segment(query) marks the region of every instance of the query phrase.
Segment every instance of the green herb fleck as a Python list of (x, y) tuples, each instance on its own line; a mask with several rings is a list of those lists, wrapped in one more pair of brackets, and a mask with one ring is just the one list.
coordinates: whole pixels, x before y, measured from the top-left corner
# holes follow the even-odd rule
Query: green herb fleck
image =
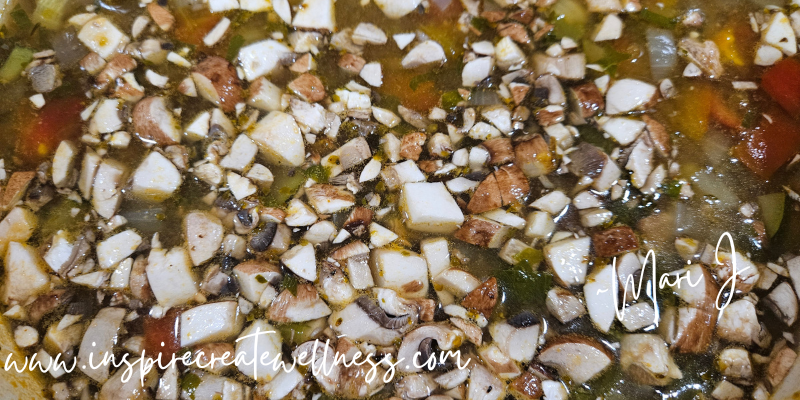
[(267, 283), (268, 282), (266, 278), (263, 276), (259, 274), (258, 276), (257, 274), (255, 278), (258, 283), (263, 284)]
[[(530, 309), (544, 306), (547, 292), (552, 287), (552, 275), (546, 272), (534, 271), (528, 264), (537, 258), (535, 253), (527, 254), (531, 259), (526, 258), (513, 267), (508, 269), (499, 271), (495, 273), (500, 288), (502, 292), (503, 304), (508, 314), (512, 314), (526, 309)], [(537, 251), (539, 259), (542, 253)]]
[(330, 176), (330, 171), (328, 168), (321, 165), (314, 165), (303, 171), (304, 174), (308, 177), (319, 183), (326, 183)]
[(297, 287), (299, 283), (298, 279), (292, 274), (285, 274), (281, 283), (282, 289), (287, 290), (294, 296), (298, 295), (297, 294)]
[(228, 60), (231, 61), (235, 60), (238, 55), (239, 51), (244, 44), (245, 40), (243, 36), (239, 35), (236, 35), (231, 38), (228, 46), (227, 57)]
[(677, 179), (672, 179), (664, 185), (664, 193), (673, 198), (678, 198), (680, 195), (680, 191), (682, 186), (682, 182)]
[(180, 386), (182, 390), (188, 393), (190, 399), (195, 400), (195, 393), (201, 382), (201, 378), (197, 375), (191, 372), (186, 374), (182, 377)]
[(676, 21), (667, 17), (644, 8), (637, 14), (639, 18), (648, 23), (665, 29), (671, 29), (675, 27)]
[(533, 270), (540, 264), (543, 259), (542, 251), (537, 249), (531, 248), (526, 248), (519, 253), (514, 257), (516, 262), (516, 266), (519, 267)]
[(441, 98), (442, 108), (448, 111), (454, 111), (458, 105), (463, 99), (458, 91), (454, 90), (450, 91), (444, 93)]
[(489, 21), (485, 18), (479, 17), (473, 17), (470, 23), (473, 27), (482, 32), (485, 30), (490, 29), (490, 25)]

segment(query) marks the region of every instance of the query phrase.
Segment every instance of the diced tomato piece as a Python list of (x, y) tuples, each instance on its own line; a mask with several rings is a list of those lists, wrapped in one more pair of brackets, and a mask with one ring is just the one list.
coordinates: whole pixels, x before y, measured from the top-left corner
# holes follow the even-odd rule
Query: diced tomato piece
[(158, 319), (146, 316), (143, 323), (144, 335), (144, 341), (143, 345), (146, 355), (150, 357), (157, 358), (160, 354), (162, 365), (166, 365), (171, 359), (173, 354), (177, 353), (180, 349), (180, 334), (179, 329), (181, 309), (171, 308), (162, 318)]
[(22, 108), (19, 115), (20, 125), (20, 135), (16, 147), (16, 151), (21, 162), (27, 165), (35, 165), (54, 153), (59, 144), (63, 140), (70, 140), (78, 138), (81, 134), (82, 124), (80, 114), (84, 107), (83, 98), (62, 98), (48, 100), (46, 104), (32, 115), (29, 107)]
[(750, 131), (750, 136), (741, 143), (734, 147), (733, 154), (752, 170), (766, 180), (800, 150), (800, 125), (782, 110), (776, 106), (764, 112), (769, 118), (762, 116), (757, 127)]
[(193, 10), (187, 7), (182, 7), (175, 11), (176, 23), (174, 31), (173, 31), (176, 38), (181, 41), (192, 45), (205, 47), (203, 40), (207, 33), (211, 31), (224, 16), (220, 13), (211, 13), (208, 9), (204, 8)]
[(765, 91), (788, 112), (792, 117), (800, 117), (800, 62), (794, 59), (788, 58), (778, 62), (763, 73), (761, 83)]

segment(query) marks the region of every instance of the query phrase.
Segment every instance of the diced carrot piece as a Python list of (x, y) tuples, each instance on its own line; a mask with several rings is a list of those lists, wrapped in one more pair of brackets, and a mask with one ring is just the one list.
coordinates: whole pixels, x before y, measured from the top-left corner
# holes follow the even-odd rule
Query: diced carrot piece
[(800, 117), (800, 62), (792, 58), (788, 58), (778, 62), (763, 73), (761, 83), (765, 91), (793, 117)]
[(192, 10), (187, 7), (183, 7), (175, 11), (176, 24), (173, 32), (176, 38), (183, 42), (197, 46), (204, 46), (203, 39), (217, 24), (222, 18), (222, 14), (218, 13), (215, 14), (204, 8), (197, 10)]
[(782, 110), (777, 107), (773, 107), (764, 113), (769, 117), (762, 117), (757, 127), (750, 131), (751, 135), (741, 143), (734, 147), (733, 154), (758, 175), (766, 179), (770, 177), (793, 156), (800, 150), (800, 125)]

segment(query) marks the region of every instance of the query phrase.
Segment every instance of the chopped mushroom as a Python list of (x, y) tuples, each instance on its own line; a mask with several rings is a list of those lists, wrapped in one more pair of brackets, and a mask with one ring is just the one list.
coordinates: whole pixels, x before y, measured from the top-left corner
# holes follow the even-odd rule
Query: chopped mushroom
[(172, 113), (167, 107), (165, 98), (161, 97), (148, 97), (138, 102), (135, 107), (133, 113), (133, 123), (137, 134), (143, 139), (153, 141), (161, 145), (168, 145), (180, 143), (181, 135), (180, 129)]
[(633, 79), (622, 79), (613, 83), (606, 92), (606, 112), (610, 115), (622, 114), (636, 110), (649, 103), (656, 93), (656, 87), (648, 83)]
[(215, 56), (209, 56), (195, 66), (191, 75), (197, 88), (198, 92), (202, 97), (220, 107), (223, 111), (228, 112), (234, 111), (235, 105), (242, 101), (242, 91), (240, 82), (233, 65), (223, 58)]
[(413, 298), (423, 297), (428, 291), (428, 269), (424, 258), (415, 253), (407, 251), (401, 251), (383, 248), (372, 250), (370, 257), (370, 267), (377, 286), (396, 290), (402, 297)]
[(121, 325), (126, 314), (126, 310), (122, 308), (107, 307), (100, 310), (92, 321), (84, 334), (80, 347), (78, 355), (78, 365), (85, 366), (82, 370), (89, 377), (103, 384), (109, 378), (110, 372), (109, 373), (110, 365), (106, 364), (100, 364), (99, 368), (89, 368), (98, 364), (95, 360), (101, 360), (111, 354), (116, 343)]
[(474, 216), (467, 219), (461, 227), (453, 234), (456, 238), (465, 242), (478, 246), (489, 248), (499, 248), (511, 232), (511, 228), (502, 224), (496, 222), (482, 217)]
[(552, 269), (556, 278), (566, 286), (573, 286), (583, 284), (585, 281), (588, 265), (587, 260), (591, 244), (591, 239), (587, 237), (573, 239), (567, 239), (546, 245), (544, 251), (545, 258), (548, 264)]
[(724, 69), (720, 61), (720, 52), (715, 42), (708, 40), (702, 43), (696, 39), (684, 38), (678, 44), (680, 49), (684, 52), (689, 60), (701, 68), (711, 79), (718, 78), (724, 73)]
[(620, 363), (623, 369), (632, 379), (642, 384), (657, 386), (665, 386), (673, 380), (683, 378), (682, 374), (669, 352), (662, 338), (653, 334), (630, 334), (622, 337), (620, 353)]
[(593, 339), (577, 335), (570, 334), (561, 336), (551, 341), (540, 352), (538, 360), (545, 365), (550, 366), (572, 379), (576, 383), (583, 383), (596, 376), (610, 365), (614, 359), (613, 354), (601, 344)]
[(270, 320), (281, 323), (298, 322), (310, 321), (330, 315), (331, 311), (327, 305), (319, 296), (318, 291), (311, 285), (305, 284), (296, 286), (296, 295), (287, 289), (283, 291), (273, 301), (270, 307), (268, 316)]
[(414, 68), (427, 64), (438, 63), (440, 64), (446, 62), (446, 56), (444, 50), (440, 44), (432, 40), (426, 40), (413, 48), (403, 59), (401, 63), (403, 67), (407, 69)]
[(765, 305), (780, 319), (788, 326), (791, 327), (797, 319), (798, 310), (797, 297), (789, 282), (783, 282), (773, 289), (768, 296), (764, 298)]
[(569, 291), (559, 287), (557, 287), (550, 290), (547, 294), (546, 304), (548, 311), (556, 317), (561, 323), (565, 324), (585, 314), (586, 313), (586, 309), (580, 299)]
[(466, 308), (479, 312), (488, 318), (490, 317), (498, 299), (498, 288), (496, 278), (492, 277), (484, 282), (478, 287), (472, 291), (462, 300), (461, 304)]

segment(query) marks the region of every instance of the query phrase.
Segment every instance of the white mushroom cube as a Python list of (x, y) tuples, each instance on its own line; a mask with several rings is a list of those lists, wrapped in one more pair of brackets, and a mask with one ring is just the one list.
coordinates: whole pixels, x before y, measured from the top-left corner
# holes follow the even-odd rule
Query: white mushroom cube
[(154, 151), (147, 156), (137, 168), (134, 174), (131, 189), (132, 193), (141, 198), (159, 202), (168, 199), (178, 188), (182, 182), (182, 178), (181, 174), (177, 168), (170, 160), (160, 153)]
[(597, 328), (603, 332), (608, 332), (612, 324), (616, 318), (615, 299), (618, 294), (613, 291), (616, 279), (612, 265), (608, 264), (599, 268), (596, 265), (595, 270), (584, 286), (584, 294), (589, 315)]
[(180, 323), (180, 338), (182, 348), (195, 345), (232, 339), (241, 329), (243, 319), (239, 311), (237, 302), (231, 301), (225, 301), (201, 305), (190, 309), (181, 314)]
[(376, 87), (381, 87), (383, 82), (383, 76), (381, 64), (378, 62), (370, 62), (365, 65), (360, 72), (359, 75), (366, 82), (371, 86)]
[(301, 165), (305, 160), (305, 147), (302, 135), (300, 129), (295, 120), (291, 115), (278, 111), (273, 111), (259, 121), (250, 133), (250, 136), (258, 147), (262, 155), (269, 163), (279, 165), (292, 166), (296, 167)]
[(780, 49), (767, 45), (760, 45), (757, 49), (755, 54), (754, 63), (760, 66), (767, 66), (772, 65), (781, 59), (782, 59), (783, 55)]
[(38, 219), (36, 215), (26, 208), (18, 207), (14, 207), (0, 222), (0, 254), (5, 254), (9, 243), (13, 241), (20, 242), (26, 242), (32, 235), (37, 226)]
[(245, 262), (234, 267), (233, 272), (239, 286), (242, 295), (251, 302), (258, 303), (267, 287), (272, 283), (276, 283), (281, 277), (279, 269), (271, 264), (264, 262)]
[[(110, 364), (97, 362), (111, 355), (118, 338), (119, 331), (124, 318), (126, 314), (126, 310), (122, 308), (107, 307), (100, 310), (90, 324), (87, 329), (83, 337), (78, 354), (77, 365), (82, 366), (81, 371), (91, 378), (102, 383), (108, 379), (109, 375)], [(99, 365), (98, 369), (90, 367)]]
[(269, 74), (276, 68), (281, 60), (287, 55), (291, 53), (291, 49), (279, 42), (271, 39), (251, 44), (243, 47), (239, 50), (238, 57), (247, 80), (252, 81), (261, 76)]
[(58, 187), (64, 187), (70, 184), (70, 178), (73, 176), (72, 171), (75, 165), (76, 157), (79, 150), (75, 144), (69, 141), (62, 141), (58, 147), (53, 158), (52, 171), (52, 177), (54, 185)]
[(657, 88), (655, 86), (645, 82), (633, 79), (622, 79), (613, 83), (609, 88), (606, 94), (606, 113), (610, 115), (622, 114), (639, 109), (646, 104), (650, 102), (656, 93)]
[(241, 8), (238, 0), (208, 0), (209, 10), (214, 13), (237, 9)]
[(425, 297), (428, 291), (428, 268), (425, 259), (415, 253), (404, 250), (400, 251), (381, 248), (371, 251), (370, 266), (377, 286), (392, 289), (399, 293), (402, 297), (411, 298)]
[(306, 188), (306, 194), (309, 203), (319, 214), (333, 214), (351, 207), (355, 205), (355, 198), (352, 193), (341, 187), (325, 184), (316, 184)]
[(19, 304), (24, 304), (33, 297), (47, 290), (50, 282), (50, 277), (46, 271), (46, 265), (34, 248), (25, 244), (16, 242), (10, 242), (4, 258), (5, 276), (2, 294), (2, 301), (6, 304), (14, 303)]
[(216, 253), (222, 244), (224, 229), (220, 220), (216, 216), (206, 213), (200, 211), (188, 213), (184, 219), (184, 233), (187, 241), (189, 252), (193, 265), (197, 266), (202, 264), (212, 258)]
[(274, 176), (270, 170), (266, 167), (260, 164), (255, 164), (247, 171), (246, 177), (252, 181), (264, 191), (268, 191), (274, 181)]
[(122, 199), (122, 193), (123, 179), (127, 172), (127, 168), (122, 164), (114, 160), (106, 159), (97, 168), (92, 187), (92, 204), (99, 215), (107, 219), (111, 218), (117, 211)]
[(264, 320), (259, 319), (255, 321), (240, 334), (236, 342), (236, 347), (235, 352), (237, 356), (247, 360), (264, 360), (247, 363), (237, 363), (236, 367), (245, 375), (260, 382), (270, 382), (282, 372), (281, 367), (277, 364), (271, 361), (281, 355), (282, 341), (281, 334), (272, 326)]
[(281, 256), (281, 262), (294, 273), (304, 279), (314, 282), (317, 278), (316, 257), (313, 244), (307, 244), (305, 245), (298, 245), (290, 249)]
[(553, 215), (557, 215), (561, 213), (565, 207), (569, 205), (571, 201), (562, 191), (556, 190), (541, 197), (532, 203), (531, 206), (532, 207), (545, 211)]
[(120, 109), (122, 105), (121, 101), (117, 99), (102, 99), (98, 105), (89, 125), (89, 131), (93, 133), (97, 133), (101, 134), (113, 132), (122, 128), (123, 122), (120, 117)]
[(256, 193), (258, 189), (249, 179), (233, 172), (228, 172), (226, 176), (227, 185), (229, 189), (234, 196), (236, 200), (240, 200)]
[(552, 234), (556, 226), (551, 215), (545, 211), (536, 211), (529, 214), (524, 231), (525, 237), (536, 238), (547, 238)]
[(593, 39), (596, 42), (619, 39), (621, 37), (623, 28), (623, 21), (615, 14), (609, 14), (604, 17), (594, 34)]
[(755, 305), (746, 299), (742, 299), (733, 302), (723, 309), (717, 323), (717, 333), (721, 338), (729, 341), (746, 345), (750, 345), (760, 329), (757, 315)]
[(439, 182), (433, 183), (421, 182), (417, 183), (406, 183), (403, 187), (400, 203), (400, 207), (407, 214), (406, 225), (411, 229), (427, 232), (446, 233), (454, 231), (464, 220), (463, 213), (443, 183)]
[(508, 70), (521, 65), (527, 61), (524, 53), (514, 41), (508, 36), (506, 36), (495, 45), (495, 56), (497, 65), (504, 70)]
[(304, 239), (313, 244), (319, 244), (328, 242), (334, 239), (337, 233), (336, 225), (329, 221), (319, 221), (310, 227), (303, 236)]
[(332, 32), (336, 29), (334, 5), (334, 0), (304, 0), (302, 4), (297, 10), (291, 25), (296, 28), (319, 30), (324, 30)]
[(54, 272), (59, 273), (61, 268), (71, 257), (74, 247), (67, 236), (67, 232), (60, 230), (54, 236), (50, 247), (43, 257), (45, 261), (51, 268)]
[(499, 348), (513, 360), (519, 362), (528, 362), (532, 360), (538, 345), (540, 328), (538, 324), (525, 327), (515, 327), (505, 322), (499, 322), (488, 326), (493, 340), (497, 344)]
[(602, 126), (602, 129), (621, 145), (625, 146), (633, 143), (644, 129), (646, 125), (643, 121), (619, 117), (609, 118)]
[(192, 300), (198, 292), (198, 286), (192, 269), (192, 263), (188, 251), (177, 246), (169, 251), (161, 249), (151, 249), (146, 270), (148, 281), (152, 291), (160, 305), (167, 308), (184, 304)]
[(386, 245), (396, 240), (399, 236), (395, 233), (379, 224), (372, 222), (369, 227), (370, 239), (370, 243), (375, 247), (381, 247)]
[(318, 218), (316, 214), (307, 204), (298, 199), (292, 199), (289, 203), (286, 212), (285, 223), (289, 226), (295, 227), (298, 226), (309, 226), (316, 222)]
[(425, 176), (413, 160), (408, 160), (398, 164), (387, 166), (381, 171), (382, 178), (387, 187), (391, 190), (395, 190), (401, 187), (405, 184), (425, 181)]
[(428, 64), (436, 63), (440, 64), (446, 62), (446, 56), (444, 50), (440, 44), (432, 40), (426, 40), (413, 48), (403, 59), (401, 63), (404, 68), (408, 69)]
[(435, 278), (442, 272), (450, 268), (450, 259), (449, 246), (447, 240), (444, 238), (432, 238), (423, 240), (420, 244), (420, 249), (427, 262), (431, 278)]
[(632, 332), (647, 327), (656, 323), (656, 314), (653, 306), (645, 302), (640, 302), (624, 308), (624, 315), (621, 321), (625, 329)]
[(566, 286), (572, 286), (584, 284), (588, 266), (589, 251), (591, 246), (591, 238), (587, 237), (580, 238), (562, 240), (545, 246), (544, 251), (545, 258), (548, 264), (553, 271), (556, 278)]
[(585, 314), (586, 309), (580, 299), (569, 291), (560, 287), (556, 287), (548, 291), (546, 301), (546, 306), (549, 312), (558, 319), (561, 323), (565, 324)]
[(280, 88), (262, 76), (252, 83), (250, 87), (250, 96), (247, 100), (249, 105), (265, 111), (279, 111), (283, 109), (281, 97), (284, 91)]
[(766, 27), (762, 32), (762, 40), (766, 43), (780, 49), (785, 55), (790, 56), (794, 55), (797, 51), (797, 43), (794, 31), (791, 25), (789, 18), (782, 12), (778, 12), (773, 14)]
[(130, 41), (130, 38), (126, 35), (118, 28), (106, 17), (96, 17), (85, 24), (80, 30), (78, 34), (78, 39), (92, 51), (107, 59), (115, 53), (122, 47)]
[(455, 268), (451, 268), (438, 274), (432, 281), (437, 285), (441, 285), (443, 289), (460, 298), (475, 290), (482, 283), (475, 276), (465, 271)]
[(232, 145), (228, 154), (221, 160), (220, 165), (221, 167), (237, 171), (243, 171), (254, 159), (258, 151), (258, 148), (254, 142), (245, 134), (240, 134)]
[[(422, 0), (375, 0), (375, 4), (381, 9), (386, 16), (392, 19), (398, 19), (412, 12), (421, 4)], [(400, 46), (401, 50), (404, 46)]]
[(142, 237), (132, 230), (127, 230), (110, 237), (103, 241), (97, 244), (96, 250), (100, 268), (107, 269), (114, 267), (115, 265), (129, 256), (137, 249), (142, 242)]
[(490, 75), (494, 66), (494, 61), (492, 57), (482, 57), (468, 62), (464, 67), (462, 71), (462, 86), (469, 87), (473, 87)]

